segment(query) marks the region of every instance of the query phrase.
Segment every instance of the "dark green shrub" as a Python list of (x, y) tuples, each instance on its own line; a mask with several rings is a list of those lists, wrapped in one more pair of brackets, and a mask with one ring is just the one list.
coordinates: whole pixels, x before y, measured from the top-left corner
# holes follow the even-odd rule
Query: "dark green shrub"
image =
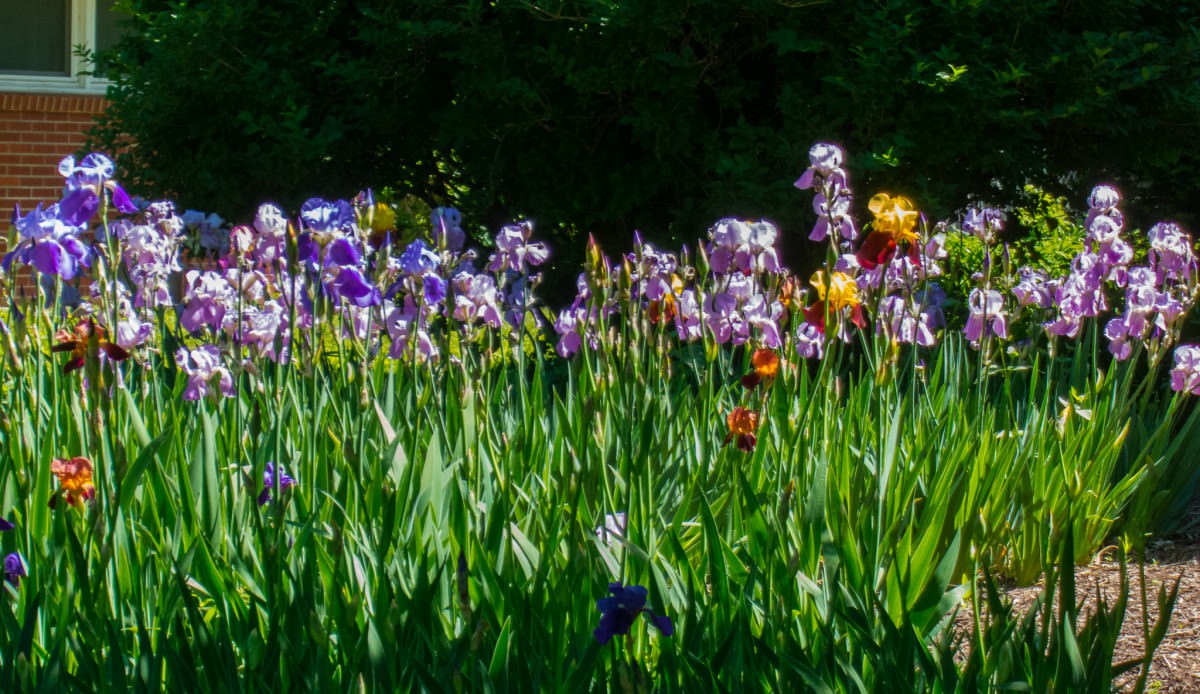
[(803, 269), (811, 198), (791, 188), (813, 141), (832, 138), (847, 147), (861, 205), (880, 189), (908, 195), (934, 218), (946, 216), (980, 192), (1002, 204), (1018, 201), (1027, 181), (1077, 202), (1101, 179), (1122, 185), (1143, 229), (1159, 215), (1196, 221), (1200, 186), (1200, 154), (1186, 144), (1200, 135), (1200, 13), (1196, 5), (1141, 1), (1063, 3), (1047, 0), (803, 3), (762, 0), (559, 1), (524, 3), (356, 0), (274, 2), (123, 0), (134, 29), (111, 58), (112, 107), (95, 133), (102, 144), (132, 141), (121, 162), (143, 191), (175, 194), (185, 205), (243, 215), (263, 198), (294, 205), (309, 195), (350, 196), (358, 187), (390, 185), (434, 205), (457, 204), (470, 224), (493, 226), (521, 215), (533, 217), (558, 250), (560, 266), (577, 269), (581, 235), (592, 232), (611, 253), (627, 247), (634, 228), (662, 243), (691, 242), (719, 216), (772, 217), (785, 230), (784, 253)]

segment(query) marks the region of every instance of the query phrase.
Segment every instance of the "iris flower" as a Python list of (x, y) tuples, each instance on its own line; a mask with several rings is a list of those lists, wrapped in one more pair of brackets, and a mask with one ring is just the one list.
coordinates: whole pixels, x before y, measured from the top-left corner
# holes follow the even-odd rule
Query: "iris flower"
[[(84, 366), (89, 356), (98, 359), (98, 353), (102, 350), (111, 360), (120, 361), (127, 359), (130, 355), (125, 349), (107, 339), (106, 332), (103, 327), (97, 325), (92, 318), (79, 323), (71, 330), (64, 329), (57, 332), (54, 338), (59, 342), (50, 348), (52, 352), (70, 352), (70, 358), (63, 366), (64, 373), (69, 373)], [(95, 340), (93, 349), (93, 336)]]
[(736, 444), (739, 449), (745, 452), (752, 452), (756, 444), (756, 431), (758, 423), (758, 413), (739, 406), (733, 409), (727, 417), (727, 424), (729, 432), (724, 441), (724, 445), (736, 439)]
[(263, 483), (264, 487), (257, 498), (259, 505), (264, 505), (271, 500), (271, 491), (275, 490), (281, 493), (297, 485), (297, 482), (285, 472), (282, 465), (277, 467), (272, 463), (268, 462), (264, 470), (263, 479)]
[[(69, 459), (54, 459), (51, 464), (51, 472), (58, 478), (60, 485), (59, 491), (68, 505), (82, 505), (83, 501), (91, 501), (95, 496), (95, 490), (92, 480), (93, 466), (90, 460), (84, 457), (74, 457)], [(57, 493), (49, 499), (51, 508), (56, 507)]]
[(67, 156), (59, 162), (59, 172), (66, 180), (66, 195), (59, 204), (62, 219), (69, 224), (76, 226), (83, 225), (91, 219), (100, 207), (102, 191), (106, 189), (110, 192), (113, 205), (122, 212), (129, 214), (137, 213), (138, 209), (124, 190), (112, 179), (115, 167), (111, 159), (100, 153), (91, 153), (77, 163), (73, 156)]
[(643, 613), (648, 614), (651, 621), (664, 636), (671, 636), (675, 632), (672, 620), (666, 616), (657, 616), (645, 606), (647, 595), (647, 588), (640, 586), (624, 586), (618, 582), (611, 582), (609, 586), (610, 597), (599, 599), (596, 604), (598, 609), (602, 614), (599, 625), (594, 631), (595, 638), (602, 646), (608, 643), (614, 635), (626, 635), (638, 616)]
[(15, 552), (7, 555), (4, 560), (4, 564), (5, 580), (15, 587), (19, 587), (20, 579), (27, 575), (23, 560), (19, 554)]
[(0, 532), (12, 531), (15, 527), (15, 525), (3, 518), (0, 518)]
[(752, 389), (762, 382), (771, 383), (778, 373), (780, 362), (778, 355), (770, 349), (760, 348), (753, 353), (751, 359), (753, 370), (742, 378), (742, 383), (745, 388)]
[(827, 307), (829, 315), (837, 315), (844, 309), (850, 309), (850, 319), (860, 329), (867, 327), (858, 292), (858, 286), (850, 276), (841, 272), (833, 272), (827, 283), (824, 271), (818, 271), (812, 276), (811, 283), (817, 292), (818, 301), (804, 311), (806, 322), (815, 326), (819, 332), (824, 333), (826, 311)]
[(919, 217), (919, 213), (908, 198), (901, 196), (893, 197), (886, 193), (880, 193), (870, 200), (868, 208), (876, 216), (871, 226), (871, 231), (856, 254), (856, 258), (861, 266), (869, 270), (889, 262), (894, 255), (899, 245), (907, 243), (913, 261), (919, 264), (919, 257), (916, 243), (918, 236), (915, 230)]

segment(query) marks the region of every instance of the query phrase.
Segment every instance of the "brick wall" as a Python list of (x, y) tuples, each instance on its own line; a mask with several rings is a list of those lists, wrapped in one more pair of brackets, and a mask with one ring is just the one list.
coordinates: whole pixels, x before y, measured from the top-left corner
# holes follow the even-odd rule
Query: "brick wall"
[[(28, 211), (41, 202), (49, 204), (60, 199), (63, 188), (63, 178), (57, 172), (58, 163), (65, 155), (77, 153), (83, 145), (86, 131), (91, 127), (93, 117), (101, 112), (105, 105), (104, 97), (97, 95), (53, 95), (0, 92), (0, 253), (4, 248), (12, 212), (18, 202), (23, 211)], [(28, 269), (17, 271), (17, 285), (24, 285), (27, 290), (30, 283)]]
[(81, 95), (55, 95), (0, 93), (0, 212), (6, 219), (17, 202), (23, 210), (31, 208), (39, 202), (51, 203), (59, 199), (64, 181), (57, 171), (57, 165), (63, 156), (76, 153), (83, 145), (86, 130), (90, 128), (94, 116), (101, 112), (105, 104), (103, 96)]

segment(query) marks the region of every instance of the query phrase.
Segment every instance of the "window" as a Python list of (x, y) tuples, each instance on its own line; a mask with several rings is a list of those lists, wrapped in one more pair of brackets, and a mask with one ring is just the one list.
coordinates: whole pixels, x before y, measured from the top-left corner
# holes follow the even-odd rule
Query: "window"
[(81, 46), (91, 51), (105, 50), (115, 44), (121, 33), (120, 16), (112, 10), (116, 0), (0, 0), (0, 91), (26, 91), (70, 93), (87, 92), (102, 93), (106, 84), (104, 80), (84, 74), (90, 67), (74, 50)]

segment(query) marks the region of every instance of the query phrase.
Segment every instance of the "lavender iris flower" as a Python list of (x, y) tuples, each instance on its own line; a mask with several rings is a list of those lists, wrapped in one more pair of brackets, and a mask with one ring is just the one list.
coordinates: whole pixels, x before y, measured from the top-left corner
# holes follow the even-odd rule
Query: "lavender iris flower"
[(456, 275), (452, 281), (456, 291), (453, 318), (468, 325), (475, 320), (481, 320), (493, 328), (499, 328), (502, 320), (499, 304), (499, 295), (494, 278), (485, 274), (476, 275), (465, 272)]
[(1200, 346), (1194, 345), (1181, 345), (1174, 350), (1174, 364), (1170, 374), (1171, 388), (1178, 392), (1184, 392), (1200, 396)]
[(533, 224), (529, 221), (524, 221), (517, 224), (502, 227), (495, 240), (496, 250), (490, 259), (488, 270), (494, 272), (508, 270), (523, 274), (530, 267), (542, 264), (549, 257), (549, 249), (544, 242), (529, 243), (533, 232)]
[(605, 524), (596, 528), (595, 532), (598, 538), (610, 547), (614, 547), (620, 544), (626, 536), (628, 525), (628, 520), (626, 512), (618, 512), (614, 514), (605, 514)]
[(994, 241), (996, 236), (1003, 228), (1005, 218), (1004, 213), (996, 209), (983, 207), (985, 208), (973, 208), (967, 212), (962, 225), (963, 230), (974, 235), (984, 243), (989, 245)]
[(674, 632), (674, 626), (669, 617), (654, 615), (652, 611), (645, 607), (647, 591), (643, 586), (624, 586), (618, 582), (609, 583), (610, 596), (597, 601), (597, 608), (602, 614), (599, 625), (593, 632), (600, 645), (606, 645), (614, 635), (627, 635), (637, 616), (643, 613), (648, 614), (651, 621), (664, 636), (671, 636)]
[(702, 314), (694, 289), (685, 289), (676, 300), (675, 324), (678, 336), (681, 341), (689, 342), (701, 339)]
[(446, 207), (437, 207), (431, 213), (432, 237), (436, 246), (442, 247), (444, 238), (444, 247), (450, 251), (460, 251), (465, 244), (466, 236), (461, 227), (462, 215), (457, 209)]
[(176, 362), (189, 380), (183, 395), (184, 400), (196, 400), (208, 395), (215, 381), (221, 393), (229, 398), (235, 394), (232, 376), (228, 368), (223, 365), (219, 348), (214, 345), (204, 345), (191, 350), (181, 347), (176, 351)]
[(183, 299), (184, 307), (179, 316), (180, 325), (190, 332), (195, 333), (206, 327), (216, 330), (222, 330), (226, 313), (233, 310), (237, 301), (236, 290), (222, 274), (214, 271), (205, 271), (189, 270), (185, 276), (187, 290)]
[(570, 357), (579, 350), (582, 345), (581, 329), (586, 325), (587, 317), (587, 309), (583, 306), (573, 306), (560, 312), (553, 324), (554, 330), (561, 336), (554, 350), (564, 359)]
[(815, 188), (817, 192), (812, 205), (819, 219), (809, 236), (810, 240), (819, 242), (825, 239), (832, 228), (837, 230), (842, 241), (853, 242), (857, 237), (857, 230), (849, 214), (852, 197), (842, 165), (844, 161), (844, 152), (838, 145), (831, 143), (816, 143), (809, 150), (810, 166), (794, 184), (799, 189)]
[(976, 288), (972, 290), (968, 300), (969, 316), (964, 331), (965, 336), (973, 343), (979, 342), (985, 333), (985, 328), (989, 329), (991, 334), (1001, 339), (1007, 339), (1007, 330), (1006, 315), (1004, 311), (1004, 299), (998, 291), (992, 290), (984, 290)]
[(1192, 247), (1191, 239), (1177, 224), (1166, 222), (1156, 224), (1147, 232), (1150, 244), (1149, 257), (1151, 265), (1159, 276), (1158, 281), (1173, 280), (1188, 281), (1196, 274), (1197, 260)]
[(435, 274), (428, 274), (423, 277), (422, 281), (424, 297), (427, 304), (438, 304), (442, 302), (446, 299), (448, 288), (448, 282), (441, 277)]

